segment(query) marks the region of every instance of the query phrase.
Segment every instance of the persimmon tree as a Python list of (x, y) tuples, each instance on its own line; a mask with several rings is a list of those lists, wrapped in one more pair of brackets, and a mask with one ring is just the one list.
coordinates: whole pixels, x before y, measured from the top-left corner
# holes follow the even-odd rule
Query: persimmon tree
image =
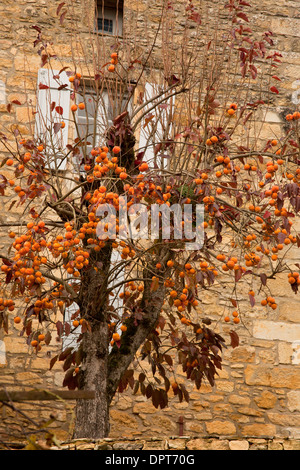
[[(0, 301), (0, 326), (7, 330), (10, 317), (23, 325), (21, 334), (36, 354), (57, 338), (61, 349), (50, 361), (50, 369), (61, 360), (65, 374), (63, 387), (95, 390), (95, 399), (77, 400), (75, 437), (100, 438), (109, 434), (109, 407), (117, 391), (122, 392), (129, 387), (151, 399), (155, 407), (166, 407), (171, 393), (181, 400), (190, 400), (187, 388), (176, 379), (175, 364), (180, 364), (185, 375), (199, 389), (204, 379), (213, 385), (218, 371), (222, 366), (222, 351), (227, 342), (201, 304), (208, 291), (220, 293), (224, 282), (231, 286), (222, 297), (227, 306), (218, 319), (232, 324), (229, 342), (233, 348), (240, 342), (235, 326), (242, 327), (245, 297), (253, 309), (258, 301), (271, 313), (277, 308), (276, 299), (267, 282), (285, 271), (295, 295), (300, 283), (299, 264), (292, 264), (287, 254), (290, 248), (300, 247), (300, 238), (294, 227), (300, 210), (299, 129), (300, 112), (292, 108), (283, 120), (282, 135), (263, 140), (258, 131), (262, 127), (265, 113), (274, 103), (278, 94), (280, 55), (274, 50), (271, 31), (259, 34), (250, 28), (251, 5), (241, 0), (231, 0), (226, 4), (214, 4), (214, 22), (211, 13), (196, 9), (190, 1), (183, 1), (179, 22), (172, 1), (162, 2), (161, 16), (152, 47), (133, 47), (131, 42), (119, 37), (109, 50), (102, 35), (91, 38), (98, 45), (85, 53), (85, 62), (94, 66), (93, 73), (81, 72), (82, 60), (63, 66), (54, 77), (61, 89), (69, 89), (72, 103), (69, 124), (75, 135), (64, 146), (59, 139), (65, 125), (62, 107), (50, 100), (48, 104), (53, 118), (47, 125), (47, 134), (24, 137), (15, 132), (15, 147), (4, 130), (0, 138), (7, 151), (2, 159), (1, 194), (12, 197), (11, 210), (17, 206), (22, 213), (21, 222), (8, 227), (9, 252), (2, 255), (2, 297)], [(166, 238), (161, 224), (155, 238), (135, 237), (125, 228), (141, 229), (143, 219), (131, 217), (136, 207), (143, 207), (150, 225), (153, 205), (170, 209), (192, 207), (193, 232), (186, 235), (184, 212), (180, 221), (183, 236), (175, 238), (176, 224), (170, 216), (170, 232)], [(54, 57), (40, 27), (34, 25), (37, 36), (34, 45), (49, 73)], [(81, 109), (92, 122), (92, 127), (81, 129), (78, 114)], [(187, 249), (197, 231), (202, 234), (201, 245), (193, 249)], [(57, 10), (62, 24), (68, 18), (66, 6), (62, 3)], [(199, 206), (203, 207), (204, 218), (198, 226), (196, 213)], [(147, 82), (153, 83), (151, 97), (145, 94)], [(7, 105), (10, 113), (21, 104), (15, 101)], [(102, 219), (107, 236), (98, 236)], [(60, 82), (63, 72), (68, 75), (68, 84)], [(100, 210), (111, 206), (110, 218)], [(206, 28), (203, 18), (208, 13), (210, 28)], [(105, 108), (103, 101), (104, 89), (109, 98)], [(138, 135), (146, 136), (141, 146)], [(39, 90), (48, 86), (39, 82)], [(93, 92), (87, 92), (87, 81)], [(98, 109), (104, 110), (99, 120)], [(83, 46), (78, 32), (76, 39)], [(109, 236), (114, 228), (116, 237)]]

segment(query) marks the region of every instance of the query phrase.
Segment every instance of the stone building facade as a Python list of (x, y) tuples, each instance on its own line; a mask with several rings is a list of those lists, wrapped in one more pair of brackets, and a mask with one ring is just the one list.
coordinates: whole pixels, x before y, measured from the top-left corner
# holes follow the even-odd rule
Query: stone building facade
[[(116, 397), (111, 412), (111, 438), (118, 438), (121, 434), (133, 440), (158, 436), (178, 436), (180, 432), (192, 437), (223, 439), (276, 439), (300, 440), (300, 298), (292, 294), (286, 278), (279, 276), (270, 282), (278, 300), (278, 309), (270, 317), (259, 306), (252, 309), (244, 320), (244, 325), (237, 328), (240, 339), (239, 348), (224, 350), (224, 365), (214, 388), (204, 383), (199, 392), (188, 385), (191, 395), (190, 403), (180, 403), (172, 397), (169, 408), (157, 410), (142, 395), (132, 396), (130, 392)], [(53, 43), (50, 47), (60, 59), (54, 59), (55, 67), (59, 70), (73, 61), (74, 47), (77, 53), (82, 45), (76, 42), (74, 31), (69, 26), (67, 13), (64, 24), (60, 25), (60, 15), (65, 11), (63, 6), (57, 17), (57, 9), (61, 2), (48, 2), (44, 0), (21, 0), (16, 3), (9, 0), (2, 0), (0, 7), (2, 22), (0, 37), (0, 123), (2, 129), (17, 129), (25, 137), (33, 133), (34, 119), (32, 111), (36, 105), (36, 88), (38, 71), (41, 67), (41, 59), (33, 46), (37, 31), (31, 27), (38, 25)], [(282, 54), (280, 69), (282, 82), (276, 104), (268, 111), (263, 132), (263, 136), (276, 136), (284, 124), (281, 113), (296, 109), (300, 102), (300, 15), (298, 2), (291, 0), (274, 3), (269, 0), (253, 0), (252, 18), (258, 31), (273, 30), (276, 50)], [(0, 331), (0, 386), (10, 390), (25, 387), (43, 389), (60, 388), (64, 374), (59, 364), (49, 371), (49, 357), (56, 348), (53, 344), (46, 353), (30, 354), (23, 338), (18, 335), (18, 327), (11, 319), (8, 335)], [(144, 46), (150, 43), (159, 20), (160, 3), (147, 0), (123, 0), (122, 7), (123, 18), (119, 25), (125, 33), (134, 20), (136, 38), (140, 38)], [(72, 17), (82, 38), (88, 37), (94, 11), (93, 0), (89, 0), (90, 9), (85, 1), (73, 0), (72, 5)], [(68, 439), (68, 427), (72, 420), (71, 403), (57, 405), (57, 435), (63, 439)], [(219, 297), (209, 294), (203, 300), (204, 314), (217, 322), (216, 312), (223, 308), (221, 291)], [(21, 217), (17, 209), (9, 208), (9, 201), (2, 197), (1, 223), (12, 226)], [(2, 423), (6, 423), (12, 417), (4, 410), (0, 410)], [(227, 337), (231, 326), (219, 325), (220, 332)], [(0, 252), (6, 252), (5, 236), (2, 232)], [(8, 112), (7, 104), (15, 100), (21, 103)], [(296, 250), (289, 252), (291, 260), (295, 260), (297, 256)], [(6, 147), (0, 143), (1, 156), (5, 157)], [(180, 431), (179, 421), (183, 418), (183, 431)], [(202, 5), (206, 2), (195, 0), (195, 5)], [(50, 412), (43, 407), (44, 418)], [(116, 27), (107, 21), (107, 28)], [(185, 379), (178, 368), (178, 376)], [(111, 41), (108, 30), (107, 43)]]

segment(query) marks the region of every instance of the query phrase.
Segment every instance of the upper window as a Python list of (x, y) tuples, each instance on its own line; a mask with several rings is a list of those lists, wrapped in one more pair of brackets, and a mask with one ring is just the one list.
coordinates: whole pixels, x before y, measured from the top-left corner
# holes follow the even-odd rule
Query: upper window
[(117, 36), (122, 36), (123, 28), (123, 0), (98, 0), (96, 7), (96, 23), (95, 27), (97, 32), (99, 33)]
[(89, 155), (92, 149), (96, 146), (106, 145), (107, 130), (112, 126), (115, 118), (126, 110), (130, 113), (131, 107), (131, 100), (128, 104), (129, 93), (128, 89), (124, 89), (121, 82), (117, 88), (111, 83), (107, 82), (107, 87), (100, 90), (93, 87), (87, 79), (83, 84), (81, 92), (77, 94), (78, 103), (82, 101), (85, 103), (84, 109), (78, 108), (76, 118), (76, 137), (80, 139), (79, 152), (78, 157), (80, 162)]

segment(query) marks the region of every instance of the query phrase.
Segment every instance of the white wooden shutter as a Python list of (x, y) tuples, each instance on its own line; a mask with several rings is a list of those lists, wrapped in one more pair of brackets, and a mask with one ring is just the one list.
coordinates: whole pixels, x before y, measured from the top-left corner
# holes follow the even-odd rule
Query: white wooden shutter
[[(60, 73), (57, 71), (43, 69), (38, 70), (37, 97), (37, 104), (35, 126), (35, 137), (45, 145), (45, 154), (48, 160), (47, 165), (51, 168), (56, 168), (60, 170), (64, 170), (66, 166), (66, 159), (62, 157), (67, 153), (66, 146), (68, 142), (69, 114), (70, 110), (70, 98), (69, 81), (65, 72)], [(62, 120), (66, 126), (57, 130), (58, 125)], [(68, 85), (68, 87), (58, 89), (63, 85)], [(57, 75), (57, 79), (53, 78)]]
[(6, 357), (6, 349), (5, 344), (3, 340), (0, 340), (0, 364), (2, 365), (6, 365), (7, 360)]
[(105, 137), (107, 129), (112, 126), (113, 122), (113, 115), (112, 117), (113, 111), (112, 104), (110, 103), (109, 94), (107, 90), (103, 90), (102, 93), (101, 100), (99, 100), (97, 118), (97, 135), (99, 135), (99, 145), (105, 145)]
[[(121, 316), (123, 301), (119, 296), (120, 293), (124, 290), (124, 286), (114, 288), (112, 292), (114, 295), (112, 302), (112, 306), (116, 309), (117, 313)], [(112, 288), (121, 282), (124, 282), (125, 276), (125, 270), (123, 266), (122, 268), (120, 268), (116, 269), (116, 275), (110, 283), (109, 287)], [(120, 254), (117, 250), (113, 249), (112, 252), (111, 261), (111, 265), (112, 269), (122, 261), (121, 255)]]
[(71, 328), (71, 332), (67, 335), (63, 335), (63, 349), (66, 349), (68, 347), (72, 347), (75, 349), (77, 349), (79, 345), (78, 341), (77, 341), (79, 336), (81, 332), (81, 325), (77, 326), (79, 327), (74, 327), (72, 324), (73, 321), (72, 316), (74, 314), (79, 310), (79, 306), (74, 301), (70, 306), (66, 307), (64, 313), (64, 322), (69, 323)]
[[(159, 103), (163, 97), (163, 94), (156, 99), (150, 102), (144, 110), (143, 113), (149, 109), (149, 113), (145, 115), (141, 123), (139, 143), (139, 148), (141, 152), (144, 152), (143, 161), (147, 162), (150, 168), (154, 168), (157, 167), (162, 169), (166, 169), (168, 165), (167, 159), (159, 156), (155, 156), (155, 146), (166, 138), (164, 130), (169, 118), (170, 108), (171, 104), (175, 101), (172, 98), (162, 102), (163, 103), (157, 105), (154, 109), (151, 109), (155, 102)], [(144, 96), (145, 101), (151, 100), (161, 92), (161, 86), (154, 84), (146, 83), (145, 87)]]

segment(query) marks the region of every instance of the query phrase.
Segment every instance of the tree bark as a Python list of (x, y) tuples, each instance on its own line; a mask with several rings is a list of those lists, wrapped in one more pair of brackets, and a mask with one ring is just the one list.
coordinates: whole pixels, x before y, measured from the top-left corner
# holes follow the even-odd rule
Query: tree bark
[(106, 323), (102, 322), (93, 324), (91, 332), (86, 332), (83, 339), (83, 351), (84, 357), (80, 373), (82, 381), (80, 389), (94, 391), (95, 395), (95, 399), (81, 399), (77, 400), (76, 409), (76, 421), (74, 433), (74, 438), (81, 438), (100, 439), (108, 436), (109, 430), (109, 405), (107, 397), (107, 370), (108, 348), (107, 342), (108, 330)]
[[(88, 321), (89, 328), (83, 335), (81, 347), (82, 349), (82, 362), (79, 374), (79, 390), (95, 391), (95, 398), (90, 400), (77, 400), (76, 407), (76, 414), (74, 434), (74, 438), (81, 438), (100, 439), (108, 436), (109, 430), (109, 403), (107, 399), (107, 374), (109, 349), (108, 322), (109, 315), (108, 308), (108, 300), (107, 287), (111, 256), (111, 248), (109, 244), (103, 250), (91, 254), (91, 268), (86, 270), (83, 274), (80, 292), (78, 299), (78, 303), (81, 313), (81, 317)], [(100, 262), (102, 269), (93, 269)]]

